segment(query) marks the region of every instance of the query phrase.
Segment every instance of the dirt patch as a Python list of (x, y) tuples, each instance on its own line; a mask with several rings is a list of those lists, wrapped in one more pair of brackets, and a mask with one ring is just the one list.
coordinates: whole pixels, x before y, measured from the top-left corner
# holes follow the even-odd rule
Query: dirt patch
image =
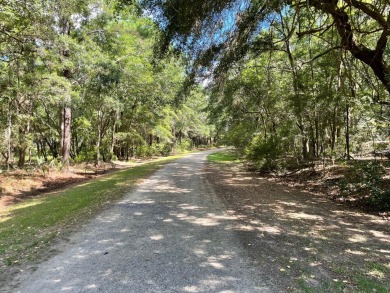
[(207, 164), (206, 177), (232, 214), (238, 217), (241, 223), (234, 227), (248, 253), (260, 268), (273, 274), (287, 291), (324, 292), (365, 292), (366, 283), (379, 292), (388, 292), (390, 288), (390, 222), (383, 218), (365, 213), (331, 201), (323, 196), (274, 183), (251, 173), (243, 171), (243, 166), (219, 164)]
[(139, 159), (128, 162), (103, 163), (98, 167), (83, 164), (71, 166), (66, 172), (57, 170), (56, 168), (51, 168), (44, 172), (38, 168), (20, 169), (4, 173), (0, 173), (0, 210), (5, 208), (13, 204), (23, 201), (24, 199), (33, 197), (45, 193), (68, 187), (97, 177), (101, 175), (121, 169), (136, 165), (140, 165), (157, 159), (159, 158), (153, 158), (151, 159)]
[(2, 174), (0, 174), (0, 209), (1, 209), (28, 198), (47, 192), (53, 191), (91, 179), (115, 169), (112, 167), (106, 167), (88, 171), (83, 173), (82, 169), (76, 167), (72, 167), (66, 172), (62, 172), (52, 169), (46, 175), (37, 170), (18, 170)]
[[(359, 161), (354, 161), (349, 164), (340, 165), (336, 164), (327, 166), (325, 170), (321, 164), (315, 164), (311, 167), (299, 169), (282, 175), (260, 172), (255, 172), (261, 177), (270, 181), (290, 187), (294, 187), (306, 192), (311, 192), (338, 203), (344, 204), (350, 207), (357, 208), (368, 213), (379, 215), (386, 218), (390, 218), (390, 207), (385, 208), (381, 202), (374, 203), (370, 202), (369, 198), (370, 192), (370, 188), (365, 185), (367, 180), (362, 179), (365, 176), (358, 171), (359, 166), (355, 166), (351, 163), (372, 162), (378, 162), (373, 160), (361, 160)], [(390, 166), (388, 161), (383, 161), (383, 167), (384, 173), (379, 183), (376, 187), (383, 191), (390, 190)], [(253, 171), (251, 166), (247, 165), (248, 170)]]

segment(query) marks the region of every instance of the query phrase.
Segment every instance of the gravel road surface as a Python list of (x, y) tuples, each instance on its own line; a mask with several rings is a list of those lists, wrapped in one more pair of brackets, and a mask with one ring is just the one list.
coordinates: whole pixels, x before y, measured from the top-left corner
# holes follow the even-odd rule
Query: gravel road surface
[(276, 282), (257, 267), (246, 252), (245, 245), (250, 245), (233, 228), (237, 219), (221, 202), (211, 186), (205, 178), (204, 164), (210, 151), (190, 155), (166, 166), (144, 181), (121, 201), (109, 208), (71, 237), (70, 241), (60, 253), (40, 265), (36, 271), (22, 277), (19, 287), (15, 292), (141, 292), (273, 292), (279, 292)]

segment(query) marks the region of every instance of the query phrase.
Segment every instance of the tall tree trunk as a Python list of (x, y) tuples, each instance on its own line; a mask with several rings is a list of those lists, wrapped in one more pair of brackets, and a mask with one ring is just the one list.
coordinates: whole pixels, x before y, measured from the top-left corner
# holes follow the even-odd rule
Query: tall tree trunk
[[(62, 161), (64, 166), (64, 170), (68, 170), (70, 157), (71, 141), (71, 92), (65, 93), (62, 117), (61, 122), (61, 149)], [(70, 37), (71, 31), (71, 22), (70, 18), (65, 20), (62, 34)], [(72, 76), (71, 69), (69, 68), (65, 68), (62, 73), (65, 78), (70, 81)], [(65, 60), (70, 57), (70, 53), (67, 49), (62, 52), (62, 54)]]
[(63, 164), (66, 171), (69, 167), (70, 154), (71, 142), (71, 108), (68, 104), (63, 107), (62, 122), (61, 126), (62, 132), (62, 138), (61, 136), (62, 147), (61, 151), (62, 159)]
[(6, 146), (7, 144), (6, 155), (5, 157), (6, 161), (7, 171), (9, 171), (10, 165), (11, 154), (11, 146), (12, 128), (12, 124), (11, 105), (11, 98), (9, 98), (8, 106), (7, 119), (6, 137)]
[(292, 54), (290, 46), (290, 39), (293, 34), (295, 29), (293, 24), (290, 29), (287, 24), (285, 24), (283, 20), (284, 18), (280, 11), (280, 16), (283, 22), (281, 22), (284, 35), (284, 41), (286, 49), (286, 53), (288, 57), (291, 69), (292, 75), (292, 81), (294, 93), (295, 111), (297, 117), (297, 121), (296, 125), (297, 125), (300, 131), (302, 148), (302, 155), (303, 159), (307, 159), (309, 151), (307, 143), (308, 141), (305, 131), (305, 127), (303, 123), (302, 112), (302, 107), (300, 98), (299, 87), (298, 69), (295, 62), (294, 57)]
[(333, 111), (331, 127), (331, 151), (333, 152), (335, 149), (336, 139), (337, 121), (337, 106), (335, 106)]
[(349, 102), (347, 99), (346, 104), (346, 129), (345, 134), (346, 150), (346, 154), (347, 160), (350, 160), (351, 156), (350, 155), (350, 134), (349, 123), (350, 125), (349, 119), (350, 121), (349, 114), (350, 116), (349, 110)]
[[(346, 122), (345, 136), (346, 150), (345, 148), (347, 160), (350, 160), (351, 156), (350, 155), (350, 102), (348, 98), (346, 98), (346, 106), (345, 104), (346, 110), (346, 115), (345, 120), (346, 118), (345, 124)], [(356, 100), (356, 84), (352, 76), (351, 67), (349, 66), (348, 68), (347, 75), (349, 83), (350, 92), (352, 100)]]
[(118, 117), (118, 113), (115, 113), (115, 116), (112, 128), (111, 142), (110, 149), (110, 156), (112, 157), (114, 153), (114, 149), (116, 142), (115, 137), (117, 121)]
[(101, 136), (101, 124), (102, 120), (101, 118), (102, 112), (100, 108), (98, 111), (98, 126), (97, 124), (98, 129), (97, 134), (96, 151), (95, 166), (98, 166), (100, 162), (100, 154)]
[(28, 110), (28, 115), (27, 119), (26, 124), (23, 128), (20, 128), (20, 133), (22, 137), (22, 142), (20, 148), (19, 156), (18, 167), (20, 168), (24, 167), (26, 158), (26, 153), (28, 146), (28, 144), (27, 137), (30, 132), (30, 123), (32, 112), (32, 100), (29, 101)]
[(316, 149), (315, 151), (316, 157), (319, 157), (320, 151), (320, 144), (319, 127), (319, 116), (317, 111), (316, 110), (315, 117), (315, 135), (316, 145), (315, 143)]

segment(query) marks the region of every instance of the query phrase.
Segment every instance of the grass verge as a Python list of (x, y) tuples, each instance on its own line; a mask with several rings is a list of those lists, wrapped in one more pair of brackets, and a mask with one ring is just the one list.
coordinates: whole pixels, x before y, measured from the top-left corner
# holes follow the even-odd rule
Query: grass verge
[(93, 216), (108, 203), (124, 196), (139, 180), (148, 176), (165, 164), (181, 157), (181, 155), (161, 159), (138, 166), (133, 167), (112, 173), (67, 189), (42, 195), (11, 206), (7, 209), (0, 212), (0, 272), (10, 266), (27, 262), (38, 258), (44, 254), (51, 242), (59, 236), (68, 233)]
[(239, 163), (242, 161), (237, 151), (233, 150), (225, 150), (220, 152), (219, 152), (208, 155), (207, 160), (208, 158), (208, 161), (216, 163)]

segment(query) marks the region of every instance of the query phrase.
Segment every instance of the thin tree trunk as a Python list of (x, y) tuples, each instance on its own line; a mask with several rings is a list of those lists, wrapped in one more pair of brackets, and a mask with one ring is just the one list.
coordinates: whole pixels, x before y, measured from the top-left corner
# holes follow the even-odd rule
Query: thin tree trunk
[(345, 134), (346, 150), (346, 154), (347, 160), (350, 160), (351, 156), (350, 155), (350, 136), (349, 119), (350, 121), (349, 114), (349, 103), (350, 102), (346, 101), (346, 130)]
[(20, 129), (20, 133), (22, 137), (22, 144), (21, 144), (19, 157), (18, 166), (20, 168), (24, 167), (26, 158), (26, 153), (28, 146), (27, 138), (26, 138), (30, 132), (30, 123), (32, 112), (32, 102), (30, 99), (29, 103), (28, 118), (25, 126), (24, 129)]
[(11, 105), (11, 98), (9, 98), (8, 108), (7, 119), (6, 139), (7, 150), (6, 151), (6, 161), (7, 171), (9, 171), (10, 164), (9, 162), (11, 158), (11, 144), (12, 128), (12, 124)]
[(331, 134), (331, 151), (333, 152), (335, 150), (336, 138), (337, 121), (336, 118), (337, 107), (335, 106), (332, 117)]
[(117, 119), (117, 115), (115, 115), (114, 121), (112, 129), (111, 143), (110, 148), (110, 155), (113, 156), (114, 152), (115, 143), (116, 143), (115, 137), (116, 129)]
[(62, 128), (62, 136), (61, 140), (62, 142), (62, 148), (61, 152), (63, 165), (64, 165), (66, 171), (69, 167), (70, 154), (71, 140), (71, 107), (67, 105), (65, 105), (63, 109), (63, 116), (61, 128)]
[(100, 162), (100, 154), (101, 136), (101, 111), (99, 108), (98, 115), (98, 126), (97, 124), (98, 129), (97, 138), (96, 147), (96, 151), (95, 166), (98, 166)]

